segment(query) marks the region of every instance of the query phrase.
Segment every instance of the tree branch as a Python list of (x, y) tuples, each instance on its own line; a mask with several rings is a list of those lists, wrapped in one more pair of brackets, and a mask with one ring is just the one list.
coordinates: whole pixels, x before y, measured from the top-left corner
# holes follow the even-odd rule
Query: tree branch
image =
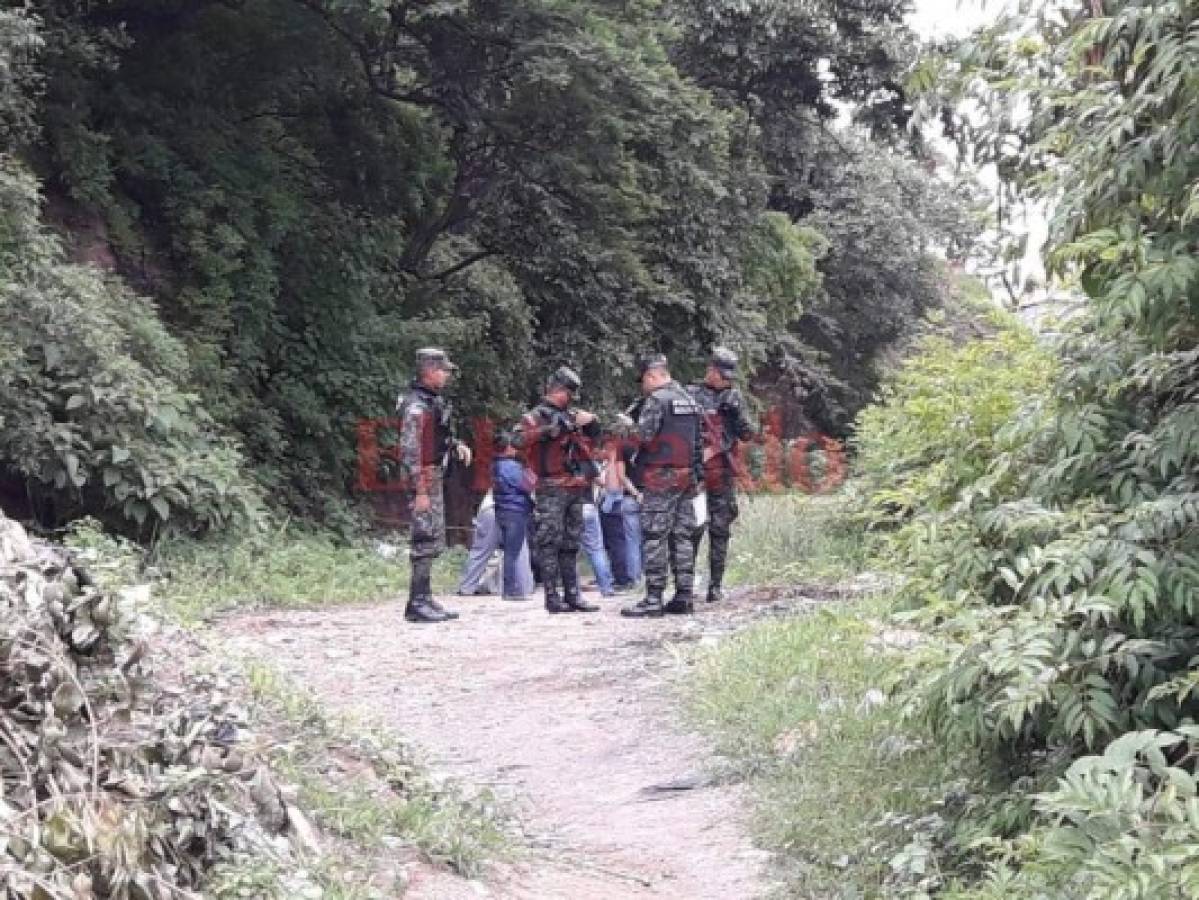
[(439, 98), (420, 90), (404, 92), (394, 90), (381, 82), (374, 70), (374, 59), (369, 48), (348, 29), (338, 21), (336, 16), (324, 7), (320, 0), (292, 0), (316, 15), (353, 50), (359, 58), (368, 85), (373, 92), (387, 99), (423, 106), (439, 106), (444, 105)]
[(491, 256), (495, 255), (493, 250), (481, 250), (469, 256), (439, 273), (429, 276), (427, 280), (439, 280), (443, 281), (471, 266)]

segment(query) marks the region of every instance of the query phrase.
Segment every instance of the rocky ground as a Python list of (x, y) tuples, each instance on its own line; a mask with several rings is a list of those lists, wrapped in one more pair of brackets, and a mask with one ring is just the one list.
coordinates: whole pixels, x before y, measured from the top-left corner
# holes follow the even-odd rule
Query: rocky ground
[(413, 866), (408, 896), (425, 899), (485, 897), (589, 900), (655, 897), (728, 900), (761, 896), (769, 890), (769, 861), (749, 840), (741, 790), (714, 777), (710, 750), (682, 721), (678, 702), (687, 689), (688, 648), (719, 643), (722, 637), (764, 616), (793, 614), (829, 598), (809, 590), (736, 591), (728, 603), (693, 616), (646, 622), (619, 618), (620, 600), (602, 600), (602, 612), (548, 617), (538, 602), (512, 603), (489, 597), (443, 599), (463, 613), (460, 621), (435, 627), (404, 624), (400, 604), (236, 616), (220, 627), (228, 643), (280, 669), (315, 692), (328, 706), (395, 730), (423, 752), (431, 768), (476, 790), (490, 789), (516, 814), (527, 848), (514, 862), (496, 865), (482, 881), (469, 882), (427, 866)]

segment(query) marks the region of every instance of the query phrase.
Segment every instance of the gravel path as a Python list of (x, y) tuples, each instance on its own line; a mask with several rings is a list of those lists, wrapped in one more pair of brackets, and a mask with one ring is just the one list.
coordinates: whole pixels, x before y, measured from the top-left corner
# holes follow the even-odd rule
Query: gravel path
[(404, 624), (400, 604), (235, 617), (221, 625), (228, 640), (241, 650), (253, 652), (315, 691), (330, 708), (352, 712), (396, 730), (423, 753), (434, 770), (475, 786), (487, 786), (515, 805), (533, 851), (515, 865), (496, 867), (483, 882), (469, 882), (432, 870), (417, 871), (407, 896), (427, 900), (479, 897), (590, 900), (661, 898), (732, 900), (759, 897), (767, 890), (765, 854), (753, 848), (745, 826), (745, 805), (737, 787), (712, 784), (705, 774), (710, 750), (683, 726), (676, 706), (689, 672), (678, 651), (683, 646), (710, 642), (760, 616), (794, 609), (810, 601), (781, 599), (759, 592), (697, 615), (648, 622), (620, 619), (618, 600), (603, 600), (601, 613), (547, 616), (538, 601), (515, 603), (492, 598), (447, 598), (443, 601), (462, 612), (460, 621), (434, 627)]

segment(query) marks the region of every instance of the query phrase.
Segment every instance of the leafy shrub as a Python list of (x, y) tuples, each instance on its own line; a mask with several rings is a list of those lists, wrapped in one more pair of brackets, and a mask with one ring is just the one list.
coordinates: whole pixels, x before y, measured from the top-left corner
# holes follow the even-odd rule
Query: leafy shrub
[(44, 42), (35, 20), (23, 9), (5, 9), (0, 11), (0, 153), (8, 152), (10, 143), (27, 138), (35, 131), (33, 100), (40, 82), (35, 62)]
[[(1192, 26), (1199, 5), (1105, 4), (1112, 16), (1023, 20), (978, 45), (965, 81), (989, 84), (1002, 109), (1020, 109), (1022, 140), (1005, 163), (1006, 172), (1057, 204), (1051, 260), (1058, 274), (1076, 278), (1091, 302), (1070, 331), (1048, 401), (1024, 406), (991, 446), (953, 448), (946, 471), (976, 478), (949, 496), (935, 493), (917, 510), (922, 539), (912, 582), (925, 606), (922, 618), (931, 636), (914, 693), (920, 714), (942, 739), (966, 742), (1005, 767), (1011, 808), (1026, 803), (1038, 784), (1065, 773), (1057, 791), (1035, 797), (1038, 824), (1025, 841), (1002, 841), (996, 851), (1011, 863), (997, 868), (984, 896), (1123, 897), (1195, 896), (1195, 758), (1189, 747), (1198, 710), (1199, 628), (1199, 319), (1198, 204), (1196, 200), (1199, 81)], [(1001, 119), (985, 136), (999, 139), (1012, 122)], [(1035, 41), (1026, 35), (1031, 20), (1043, 31)], [(1085, 753), (1104, 756), (1070, 765)]]
[(950, 889), (945, 896), (954, 900), (998, 900), (1012, 896), (1118, 900), (1199, 897), (1199, 788), (1193, 768), (1199, 728), (1191, 725), (1175, 731), (1131, 731), (1111, 743), (1102, 755), (1083, 757), (1075, 762), (1052, 790), (1037, 796), (1037, 808), (1046, 824), (1034, 829), (992, 866), (987, 882), (978, 887)]
[[(1179, 49), (1187, 28), (1182, 9), (1132, 6), (1111, 18), (1101, 19), (1060, 36), (1061, 49), (1077, 67), (1098, 57), (1113, 80), (1151, 79), (1161, 98), (1115, 92), (1067, 67), (1063, 80), (1040, 85), (1033, 102), (1063, 112), (1040, 137), (1065, 158), (1056, 175), (1063, 202), (1057, 221), (1056, 263), (1083, 272), (1082, 283), (1093, 299), (1093, 312), (1063, 349), (1062, 373), (1053, 386), (1057, 410), (1025, 409), (984, 476), (964, 492), (954, 513), (965, 530), (941, 545), (940, 562), (954, 561), (961, 614), (944, 616), (940, 633), (956, 648), (952, 663), (928, 684), (929, 716), (942, 729), (963, 732), (980, 743), (1100, 747), (1130, 728), (1172, 728), (1197, 709), (1190, 695), (1167, 698), (1154, 689), (1189, 670), (1199, 639), (1193, 620), (1199, 601), (1199, 356), (1196, 346), (1197, 313), (1191, 299), (1199, 288), (1199, 265), (1189, 251), (1199, 236), (1193, 201), (1175, 188), (1199, 175), (1191, 145), (1195, 123), (1180, 112), (1199, 100), (1198, 62)], [(1129, 122), (1179, 140), (1148, 162), (1115, 138)], [(1143, 54), (1164, 55), (1176, 69), (1142, 71), (1122, 49), (1128, 41)], [(1107, 190), (1115, 173), (1137, 189), (1129, 194)]]
[(214, 528), (259, 516), (260, 497), (241, 472), (242, 457), (236, 444), (216, 428), (196, 397), (185, 390), (189, 375), (185, 351), (163, 328), (151, 304), (91, 267), (66, 264), (58, 244), (38, 227), (38, 192), (31, 176), (12, 162), (0, 162), (0, 326), (7, 338), (6, 352), (0, 358), (0, 463), (23, 480), (41, 518), (56, 524), (88, 511), (131, 525), (142, 535), (153, 535), (166, 525), (190, 531)]
[(944, 509), (955, 501), (960, 490), (980, 477), (1005, 440), (1004, 430), (1018, 409), (1028, 401), (1045, 399), (1054, 367), (1051, 355), (1032, 333), (997, 310), (990, 315), (995, 334), (961, 345), (952, 338), (936, 334), (925, 337), (884, 387), (880, 403), (864, 410), (859, 418), (855, 441), (858, 452), (858, 470), (875, 520), (907, 518), (914, 509)]

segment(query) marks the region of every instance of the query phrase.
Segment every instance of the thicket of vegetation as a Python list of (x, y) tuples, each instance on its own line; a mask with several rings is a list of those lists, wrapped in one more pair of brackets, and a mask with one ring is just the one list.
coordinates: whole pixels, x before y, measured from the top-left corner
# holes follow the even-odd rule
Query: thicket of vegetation
[(154, 307), (115, 278), (89, 266), (68, 263), (60, 242), (40, 222), (41, 195), (35, 178), (13, 153), (35, 133), (34, 92), (41, 80), (34, 62), (45, 41), (30, 18), (19, 13), (0, 11), (0, 231), (0, 325), (6, 338), (0, 356), (0, 461), (17, 476), (32, 513), (47, 521), (66, 522), (89, 510), (106, 514), (110, 521), (129, 522), (149, 537), (167, 522), (191, 533), (257, 517), (262, 497), (245, 479), (241, 450), (229, 434), (215, 423), (191, 385), (190, 365), (184, 345), (164, 328)]
[[(634, 353), (649, 346), (697, 363), (718, 339), (802, 385), (811, 414), (836, 429), (864, 402), (876, 378), (874, 360), (942, 293), (931, 247), (962, 248), (974, 229), (969, 190), (933, 178), (901, 128), (910, 111), (900, 84), (915, 52), (898, 0), (857, 3), (703, 0), (618, 4), (577, 0), (417, 3), (406, 0), (253, 0), (247, 3), (123, 0), (107, 3), (35, 2), (3, 11), (4, 142), (6, 239), (26, 271), (37, 254), (62, 277), (53, 285), (20, 275), (32, 300), (6, 306), (21, 368), (3, 405), (7, 443), (0, 456), (45, 521), (62, 522), (83, 508), (142, 525), (212, 526), (251, 504), (251, 480), (272, 500), (331, 521), (353, 479), (356, 420), (389, 413), (417, 345), (444, 344), (464, 364), (458, 404), (462, 415), (508, 416), (528, 400), (547, 367), (569, 361), (584, 374), (590, 405), (624, 405)], [(64, 234), (69, 258), (99, 263), (114, 275), (67, 266), (32, 214), (40, 190), (43, 220)], [(837, 102), (855, 103), (857, 131), (837, 127)], [(152, 423), (137, 437), (121, 433), (122, 415)], [(47, 330), (60, 330), (46, 353), (38, 348)]]
[[(940, 741), (988, 761), (1004, 790), (965, 804), (953, 829), (926, 834), (928, 850), (990, 860), (983, 886), (952, 888), (954, 896), (1199, 897), (1199, 797), (1195, 781), (1199, 579), (1199, 239), (1199, 4), (1169, 3), (1035, 4), (980, 35), (957, 55), (930, 62), (933, 82), (948, 96), (979, 98), (963, 142), (998, 156), (1010, 192), (1047, 200), (1055, 210), (1049, 256), (1052, 270), (1084, 291), (1090, 302), (1050, 361), (1044, 350), (1014, 331), (959, 350), (937, 345), (903, 369), (885, 406), (864, 415), (859, 441), (876, 503), (903, 523), (891, 543), (910, 579), (904, 592), (928, 638), (911, 671), (912, 708)], [(947, 876), (925, 880), (921, 890), (949, 885)]]
[[(1030, 197), (1054, 209), (1049, 269), (1090, 302), (1056, 347), (996, 315), (971, 343), (930, 328), (857, 428), (866, 513), (906, 577), (902, 600), (920, 634), (903, 681), (913, 722), (851, 718), (844, 705), (894, 665), (860, 666), (842, 679), (835, 725), (878, 756), (881, 728), (905, 729), (889, 747), (913, 781), (898, 833), (914, 841), (873, 884), (947, 896), (1199, 897), (1199, 674), (1199, 128), (1199, 3), (1030, 2), (959, 49), (906, 70), (913, 48), (898, 2), (458, 0), (428, 4), (358, 0), (115, 0), (109, 3), (37, 2), (0, 10), (0, 325), (0, 453), (5, 498), (56, 524), (90, 510), (150, 538), (167, 526), (193, 534), (259, 518), (268, 500), (329, 519), (352, 478), (355, 419), (387, 414), (414, 346), (441, 343), (462, 361), (461, 412), (511, 415), (551, 364), (574, 363), (600, 407), (625, 397), (633, 354), (646, 346), (697, 361), (716, 339), (737, 345), (753, 367), (787, 372), (809, 391), (809, 414), (836, 428), (873, 394), (880, 356), (940, 301), (944, 278), (929, 249), (957, 251), (976, 234), (968, 189), (934, 180), (905, 128), (917, 89), (973, 161), (997, 164), (1006, 203)], [(830, 635), (861, 656), (873, 635), (814, 624), (764, 644), (769, 666), (723, 685), (730, 705), (708, 711), (735, 733), (763, 683), (788, 684), (798, 643)], [(930, 735), (976, 778), (931, 816), (915, 815), (934, 788), (917, 776)], [(778, 757), (784, 717), (824, 713), (819, 688), (763, 709), (771, 727), (746, 734), (754, 755)], [(804, 575), (785, 560), (843, 540), (839, 526), (734, 560), (738, 576), (765, 561), (789, 579)], [(856, 129), (834, 126), (839, 101), (854, 103)], [(203, 583), (183, 602), (207, 605)]]
[[(1005, 211), (1021, 200), (1037, 201), (1054, 212), (1047, 261), (1059, 284), (1085, 298), (1084, 308), (1054, 336), (1033, 334), (998, 314), (971, 340), (932, 325), (857, 422), (858, 481), (849, 497), (884, 560), (903, 576), (898, 618), (883, 622), (880, 603), (751, 631), (704, 662), (699, 710), (763, 788), (764, 834), (785, 853), (798, 891), (830, 896), (1113, 898), (1199, 897), (1199, 629), (1199, 163), (1199, 3), (1028, 2), (957, 48), (922, 61), (911, 80), (971, 160), (997, 165)], [(869, 708), (871, 688), (894, 687), (893, 699)], [(818, 812), (830, 795), (839, 798), (832, 826)], [(838, 739), (835, 757), (817, 739), (831, 730)]]

